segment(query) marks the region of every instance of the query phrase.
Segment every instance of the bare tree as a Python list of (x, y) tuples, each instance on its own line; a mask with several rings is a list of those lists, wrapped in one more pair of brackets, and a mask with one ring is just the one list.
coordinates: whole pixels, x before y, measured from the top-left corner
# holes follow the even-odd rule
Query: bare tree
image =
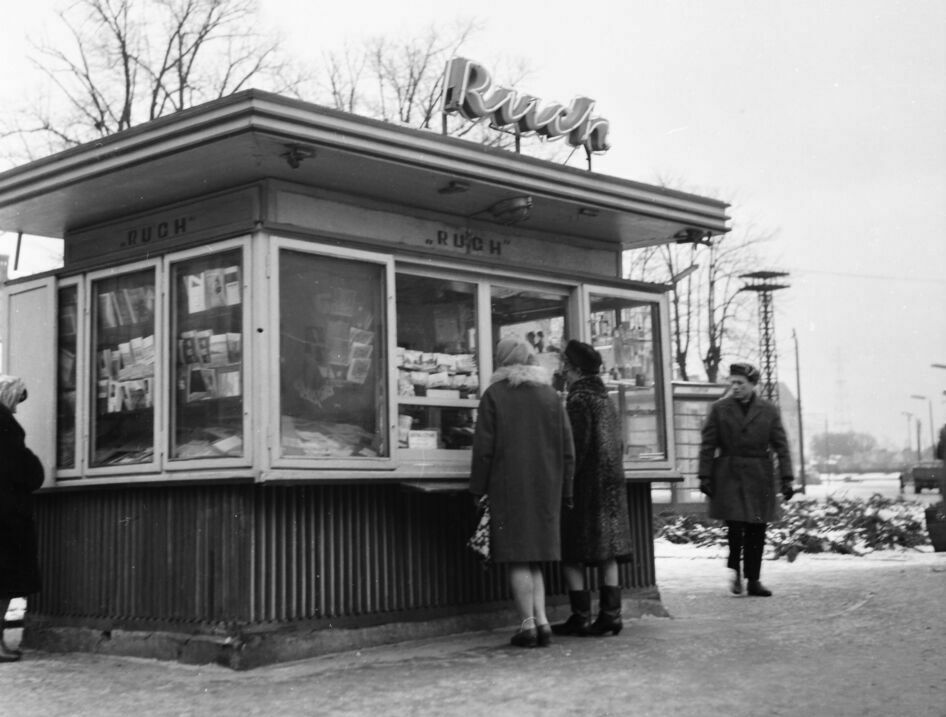
[(629, 251), (625, 258), (626, 276), (632, 279), (670, 284), (669, 295), (673, 362), (681, 380), (691, 380), (690, 353), (695, 342), (708, 381), (716, 383), (726, 347), (743, 354), (753, 335), (751, 297), (741, 291), (744, 282), (739, 275), (758, 268), (756, 245), (767, 238), (750, 231), (716, 237), (702, 244), (670, 244)]
[[(480, 144), (507, 149), (517, 144), (515, 135), (492, 126), (487, 121), (471, 122), (457, 116), (442, 117), (441, 110), (445, 66), (450, 58), (462, 54), (469, 42), (482, 28), (476, 21), (463, 21), (446, 27), (430, 26), (415, 37), (393, 38), (386, 36), (371, 37), (358, 46), (346, 45), (342, 50), (324, 53), (324, 71), (317, 85), (317, 98), (333, 108), (411, 127), (439, 131), (452, 136), (464, 137)], [(549, 142), (537, 136), (519, 137), (521, 149), (554, 161), (567, 161), (568, 148), (560, 142)], [(501, 60), (496, 74), (502, 76), (503, 86), (515, 87), (524, 82), (531, 72), (526, 64), (520, 60)]]
[(31, 158), (37, 151), (54, 151), (105, 136), (201, 102), (225, 96), (251, 85), (279, 92), (293, 92), (304, 79), (294, 71), (292, 63), (280, 56), (278, 37), (266, 36), (256, 27), (256, 0), (76, 0), (58, 15), (69, 41), (35, 44), (34, 63), (51, 82), (52, 93), (48, 101), (18, 109), (0, 137), (18, 137), (22, 142), (21, 150)]

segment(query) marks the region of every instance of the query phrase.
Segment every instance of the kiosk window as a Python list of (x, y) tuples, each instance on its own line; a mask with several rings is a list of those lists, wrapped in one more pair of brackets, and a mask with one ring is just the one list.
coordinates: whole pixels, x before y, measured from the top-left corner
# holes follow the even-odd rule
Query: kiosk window
[(665, 425), (665, 408), (660, 388), (663, 378), (660, 374), (661, 360), (659, 353), (659, 311), (657, 303), (625, 297), (600, 295), (592, 293), (590, 297), (591, 314), (590, 319), (592, 343), (603, 357), (602, 376), (623, 420), (624, 432), (625, 459), (631, 461), (661, 461), (667, 459), (667, 439)]
[(389, 457), (386, 416), (388, 412), (384, 323), (385, 270), (382, 265), (284, 249), (279, 255), (279, 310), (280, 452), (285, 458)]
[(78, 290), (76, 286), (70, 286), (58, 290), (58, 364), (57, 387), (57, 431), (56, 464), (59, 468), (76, 468), (75, 452), (76, 438), (76, 401), (77, 381), (76, 376), (78, 301)]
[(92, 466), (150, 463), (154, 460), (155, 275), (152, 269), (95, 281), (92, 286), (93, 334), (92, 340), (94, 369), (91, 431), (90, 462)]
[(560, 353), (568, 337), (566, 322), (568, 297), (552, 293), (493, 285), (491, 289), (491, 319), (494, 344), (507, 336), (516, 335), (530, 341), (535, 349), (538, 362), (551, 372), (558, 370)]
[(397, 275), (396, 305), (397, 309), (398, 445), (404, 449), (467, 449), (471, 447), (480, 382), (477, 360), (476, 304), (477, 288), (475, 283), (402, 274)]
[(242, 263), (240, 250), (172, 264), (171, 342), (172, 360), (171, 460), (183, 460), (242, 456), (244, 451), (243, 420), (243, 397), (244, 393)]

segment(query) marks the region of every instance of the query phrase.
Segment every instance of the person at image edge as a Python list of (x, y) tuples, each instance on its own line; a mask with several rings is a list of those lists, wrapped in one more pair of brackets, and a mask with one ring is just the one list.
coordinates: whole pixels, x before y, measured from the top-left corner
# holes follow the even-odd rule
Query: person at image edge
[[(725, 521), (728, 529), (729, 555), (727, 565), (733, 571), (730, 591), (737, 596), (743, 592), (743, 577), (747, 580), (746, 591), (750, 596), (768, 597), (773, 594), (759, 582), (767, 524), (780, 517), (779, 497), (789, 500), (793, 494), (793, 474), (787, 438), (777, 406), (755, 393), (761, 373), (749, 363), (735, 363), (730, 366), (730, 392), (712, 405), (702, 429), (698, 471), (701, 492), (709, 498), (708, 517)], [(778, 476), (773, 463), (773, 454), (777, 460)]]
[(40, 585), (36, 531), (33, 519), (31, 493), (41, 487), (44, 477), (44, 470), (38, 458), (25, 444), (25, 432), (14, 417), (17, 405), (27, 399), (27, 390), (22, 380), (14, 376), (0, 375), (0, 662), (14, 662), (21, 658), (21, 651), (9, 649), (3, 639), (3, 624), (11, 599), (30, 595), (39, 591)]

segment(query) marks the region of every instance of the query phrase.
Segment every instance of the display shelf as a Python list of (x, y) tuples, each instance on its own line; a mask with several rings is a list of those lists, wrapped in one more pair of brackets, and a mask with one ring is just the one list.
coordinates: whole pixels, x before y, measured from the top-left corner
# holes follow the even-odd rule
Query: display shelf
[(479, 399), (475, 398), (460, 399), (449, 398), (411, 397), (401, 396), (397, 399), (399, 404), (406, 405), (432, 407), (476, 408), (479, 404)]

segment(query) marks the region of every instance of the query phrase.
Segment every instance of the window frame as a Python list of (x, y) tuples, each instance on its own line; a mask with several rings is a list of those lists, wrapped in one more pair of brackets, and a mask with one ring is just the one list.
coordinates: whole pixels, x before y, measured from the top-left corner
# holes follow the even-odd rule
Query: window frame
[[(85, 292), (87, 311), (85, 347), (88, 364), (86, 377), (87, 389), (84, 411), (85, 428), (83, 452), (83, 476), (88, 478), (125, 477), (161, 473), (164, 469), (164, 448), (167, 429), (165, 422), (165, 396), (166, 388), (164, 355), (166, 350), (167, 331), (164, 319), (165, 278), (162, 259), (158, 257), (89, 272), (85, 276)], [(92, 465), (91, 453), (94, 449), (92, 412), (94, 402), (92, 397), (96, 396), (95, 373), (91, 369), (91, 353), (94, 349), (93, 341), (95, 334), (92, 294), (98, 281), (115, 278), (149, 269), (154, 272), (155, 302), (154, 328), (155, 336), (155, 357), (152, 392), (153, 410), (153, 428), (152, 433), (153, 447), (152, 460), (145, 463), (130, 463), (96, 466)]]
[[(165, 282), (162, 288), (161, 297), (167, 308), (165, 320), (162, 325), (162, 351), (166, 362), (165, 389), (161, 399), (167, 402), (166, 424), (162, 424), (165, 436), (162, 446), (163, 470), (169, 473), (189, 472), (233, 468), (246, 468), (253, 465), (256, 448), (253, 427), (252, 396), (256, 394), (255, 387), (251, 334), (252, 316), (255, 296), (252, 291), (252, 282), (248, 280), (252, 262), (248, 235), (165, 255), (163, 261)], [(173, 414), (175, 409), (173, 400), (174, 388), (172, 375), (175, 369), (176, 337), (171, 335), (175, 308), (172, 302), (174, 288), (171, 284), (175, 277), (173, 265), (195, 259), (211, 257), (229, 252), (238, 249), (241, 256), (242, 324), (242, 369), (243, 455), (238, 457), (178, 459), (170, 457), (174, 438)]]
[[(90, 419), (88, 412), (89, 381), (84, 379), (92, 374), (88, 372), (90, 345), (90, 323), (88, 305), (86, 298), (86, 276), (74, 276), (57, 281), (55, 285), (55, 308), (56, 324), (54, 331), (55, 348), (57, 359), (56, 387), (57, 417), (55, 428), (55, 449), (53, 459), (53, 468), (57, 479), (69, 480), (82, 479), (87, 462), (87, 453)], [(59, 430), (58, 417), (59, 379), (58, 371), (60, 306), (59, 299), (61, 290), (75, 288), (77, 304), (76, 327), (76, 386), (73, 449), (75, 458), (73, 467), (60, 467), (58, 463)]]
[[(591, 343), (591, 295), (606, 296), (654, 304), (657, 309), (658, 319), (655, 323), (654, 349), (661, 353), (654, 360), (655, 370), (660, 372), (655, 377), (655, 393), (662, 402), (662, 423), (657, 423), (664, 431), (666, 447), (666, 457), (661, 460), (630, 460), (625, 457), (623, 464), (629, 478), (644, 472), (667, 475), (676, 469), (676, 451), (673, 430), (672, 370), (670, 363), (669, 326), (669, 301), (666, 293), (658, 293), (584, 282), (581, 286), (579, 316), (583, 317), (580, 328), (581, 342)], [(621, 415), (622, 445), (627, 434), (626, 416)]]
[[(265, 473), (264, 478), (279, 478), (280, 474), (267, 472), (298, 469), (317, 478), (320, 471), (393, 471), (398, 468), (397, 451), (397, 409), (394, 397), (397, 375), (393, 359), (396, 321), (394, 303), (394, 254), (375, 252), (332, 245), (323, 239), (323, 243), (314, 238), (310, 240), (296, 239), (274, 234), (269, 237), (266, 259), (268, 286), (268, 323), (271, 331), (276, 332), (276, 339), (268, 342), (265, 361), (272, 370), (265, 372), (270, 376), (269, 399), (263, 402), (261, 419), (266, 427), (266, 445), (261, 468)], [(350, 261), (367, 263), (382, 267), (385, 285), (381, 287), (383, 308), (385, 359), (388, 365), (382, 369), (387, 399), (386, 419), (388, 456), (331, 458), (285, 457), (281, 455), (281, 442), (280, 347), (280, 263), (283, 250)]]

